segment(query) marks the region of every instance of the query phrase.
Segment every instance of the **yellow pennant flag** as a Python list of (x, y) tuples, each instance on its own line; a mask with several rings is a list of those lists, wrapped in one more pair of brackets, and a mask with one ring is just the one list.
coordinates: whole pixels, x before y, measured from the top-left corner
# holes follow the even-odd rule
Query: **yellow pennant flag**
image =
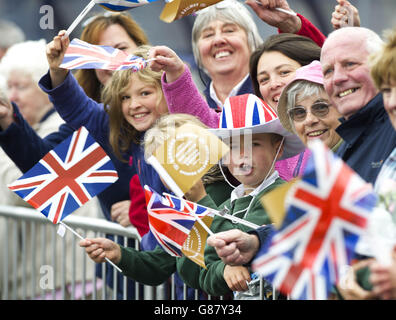
[(214, 165), (229, 151), (229, 147), (213, 134), (206, 129), (193, 124), (185, 124), (174, 131), (170, 136), (147, 160), (154, 168), (168, 187), (171, 190), (180, 198), (193, 187), (210, 168)]
[(290, 181), (265, 194), (260, 200), (263, 206), (266, 210), (271, 220), (274, 224), (278, 230), (281, 226), (287, 211), (287, 199), (288, 195), (291, 191), (294, 184), (302, 179), (294, 179)]
[(222, 0), (173, 0), (172, 2), (166, 3), (162, 12), (161, 11), (160, 19), (165, 22), (170, 23), (183, 17), (190, 15), (195, 12), (221, 1)]
[[(188, 258), (197, 264), (206, 269), (206, 266), (204, 260), (204, 251), (206, 242), (208, 235), (207, 231), (203, 228), (201, 224), (196, 221), (189, 235), (185, 241), (182, 248), (182, 253)], [(209, 229), (213, 220), (213, 216), (207, 215), (200, 220), (203, 222)]]

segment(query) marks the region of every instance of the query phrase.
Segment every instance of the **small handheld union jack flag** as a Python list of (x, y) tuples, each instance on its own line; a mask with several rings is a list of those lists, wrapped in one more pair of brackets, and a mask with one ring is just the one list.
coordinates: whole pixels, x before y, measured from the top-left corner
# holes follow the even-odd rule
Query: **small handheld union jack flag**
[(8, 187), (35, 208), (40, 211), (55, 224), (61, 221), (68, 215), (108, 187), (118, 179), (118, 175), (114, 167), (112, 162), (105, 152), (89, 133), (85, 127), (81, 127), (42, 158), (37, 164), (16, 181), (8, 186)]
[(362, 179), (339, 158), (334, 155), (319, 139), (308, 144), (313, 153), (308, 163), (302, 179), (293, 186), (286, 197), (287, 214), (279, 230), (275, 231), (270, 239), (262, 248), (253, 263), (253, 268), (269, 281), (281, 292), (290, 295), (292, 299), (326, 299), (332, 285), (338, 282), (340, 277), (340, 270), (350, 263), (354, 253), (354, 249), (359, 236), (365, 232), (369, 215), (372, 211), (376, 202), (376, 196), (369, 185)]
[(60, 67), (66, 69), (100, 69), (116, 71), (121, 70), (132, 69), (133, 73), (139, 71), (147, 66), (147, 61), (141, 57), (126, 54), (126, 53), (118, 49), (108, 46), (94, 45), (83, 41), (79, 39), (73, 39), (66, 51), (64, 58)]
[(94, 0), (95, 2), (96, 3), (100, 5), (107, 10), (119, 12), (131, 9), (140, 6), (156, 1), (157, 0)]
[[(172, 256), (182, 256), (182, 248), (184, 243), (189, 235), (192, 228), (197, 220), (209, 215), (214, 215), (208, 208), (200, 206), (195, 203), (172, 196), (167, 194), (163, 197), (146, 185), (144, 188), (145, 192), (148, 214), (149, 212), (149, 226), (151, 231), (162, 248)], [(193, 211), (194, 215), (190, 213)]]

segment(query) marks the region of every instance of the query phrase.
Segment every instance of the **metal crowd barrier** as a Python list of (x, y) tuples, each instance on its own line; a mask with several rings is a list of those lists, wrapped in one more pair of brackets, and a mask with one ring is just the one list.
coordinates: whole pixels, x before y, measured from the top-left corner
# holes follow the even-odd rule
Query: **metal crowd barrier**
[[(79, 240), (76, 236), (67, 230), (64, 238), (56, 234), (58, 226), (53, 224), (40, 213), (33, 209), (0, 205), (0, 240), (1, 244), (0, 263), (0, 298), (4, 300), (31, 299), (117, 299), (117, 272), (112, 272), (114, 288), (109, 288), (102, 279), (96, 276), (96, 266), (78, 244)], [(90, 218), (71, 215), (62, 221), (78, 232), (82, 237), (104, 237), (109, 234), (114, 236), (118, 243), (126, 244), (128, 240), (133, 240), (134, 248), (138, 250), (140, 237), (136, 229), (132, 227), (125, 228), (118, 224), (99, 218)], [(135, 299), (164, 299), (164, 286), (152, 287), (139, 284), (135, 286)], [(101, 264), (102, 274), (106, 276), (107, 268), (105, 264)], [(123, 288), (127, 288), (127, 278), (123, 276)], [(127, 299), (127, 290), (123, 290), (123, 299)], [(82, 273), (78, 278), (77, 273)]]
[[(66, 300), (88, 299), (95, 300), (111, 300), (120, 299), (117, 288), (120, 282), (116, 280), (118, 272), (112, 272), (113, 278), (113, 288), (108, 287), (105, 280), (108, 268), (104, 263), (100, 266), (103, 278), (97, 276), (96, 264), (91, 261), (83, 248), (78, 245), (79, 239), (69, 231), (62, 237), (57, 234), (58, 225), (53, 224), (36, 210), (22, 207), (0, 205), (0, 245), (2, 252), (0, 252), (0, 299), (5, 300), (33, 299)], [(108, 235), (113, 235), (116, 241), (124, 245), (133, 243), (132, 247), (139, 251), (140, 236), (134, 227), (123, 227), (119, 224), (98, 218), (89, 218), (71, 214), (62, 221), (75, 230), (84, 238), (101, 237)], [(160, 300), (164, 299), (177, 300), (174, 275), (170, 279), (162, 285), (155, 287), (134, 283), (134, 300)], [(127, 295), (127, 278), (122, 276), (122, 300), (131, 299)], [(187, 286), (184, 284), (182, 298), (187, 300)], [(198, 290), (194, 290), (193, 299), (197, 300), (200, 298)], [(267, 299), (261, 295), (261, 299)], [(209, 295), (207, 299), (213, 299)]]

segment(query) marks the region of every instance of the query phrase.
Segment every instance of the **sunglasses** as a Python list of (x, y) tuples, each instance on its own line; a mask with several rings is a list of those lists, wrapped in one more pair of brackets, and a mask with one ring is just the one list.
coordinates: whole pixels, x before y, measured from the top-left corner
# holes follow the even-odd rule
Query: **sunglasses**
[[(290, 118), (294, 121), (299, 122), (301, 122), (305, 120), (308, 112), (307, 112), (306, 108), (301, 106), (297, 106), (288, 110), (288, 114)], [(329, 112), (330, 105), (326, 103), (322, 102), (318, 102), (320, 103), (316, 103), (311, 106), (311, 110), (310, 112), (315, 116), (319, 118), (322, 118), (326, 116)]]

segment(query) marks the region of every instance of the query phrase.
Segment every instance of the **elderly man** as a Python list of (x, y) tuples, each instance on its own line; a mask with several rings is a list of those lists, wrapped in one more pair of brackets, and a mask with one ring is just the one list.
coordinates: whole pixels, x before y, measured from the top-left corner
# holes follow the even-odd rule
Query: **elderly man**
[(396, 134), (385, 110), (382, 98), (371, 77), (368, 62), (369, 55), (381, 49), (382, 41), (377, 34), (367, 28), (347, 27), (332, 32), (326, 40), (321, 53), (321, 60), (324, 77), (324, 86), (333, 104), (342, 115), (341, 124), (336, 130), (344, 141), (337, 152), (342, 159), (364, 179), (368, 182), (374, 183), (383, 163), (396, 146)]
[[(348, 27), (333, 31), (326, 40), (322, 49), (321, 60), (324, 77), (324, 86), (333, 104), (342, 115), (341, 124), (336, 130), (345, 142), (338, 150), (338, 155), (363, 178), (369, 182), (374, 183), (382, 165), (396, 146), (396, 133), (384, 108), (383, 100), (371, 77), (367, 58), (373, 53), (381, 49), (382, 41), (377, 34), (366, 28)], [(244, 233), (233, 230), (217, 234), (208, 238), (208, 244), (215, 247), (218, 254), (225, 263), (233, 265), (246, 264), (254, 257), (265, 238), (268, 229), (260, 228), (251, 234)], [(353, 289), (341, 291), (345, 298), (354, 299), (363, 299), (372, 298), (373, 294), (354, 283)], [(356, 271), (365, 266), (365, 261), (356, 266)]]

